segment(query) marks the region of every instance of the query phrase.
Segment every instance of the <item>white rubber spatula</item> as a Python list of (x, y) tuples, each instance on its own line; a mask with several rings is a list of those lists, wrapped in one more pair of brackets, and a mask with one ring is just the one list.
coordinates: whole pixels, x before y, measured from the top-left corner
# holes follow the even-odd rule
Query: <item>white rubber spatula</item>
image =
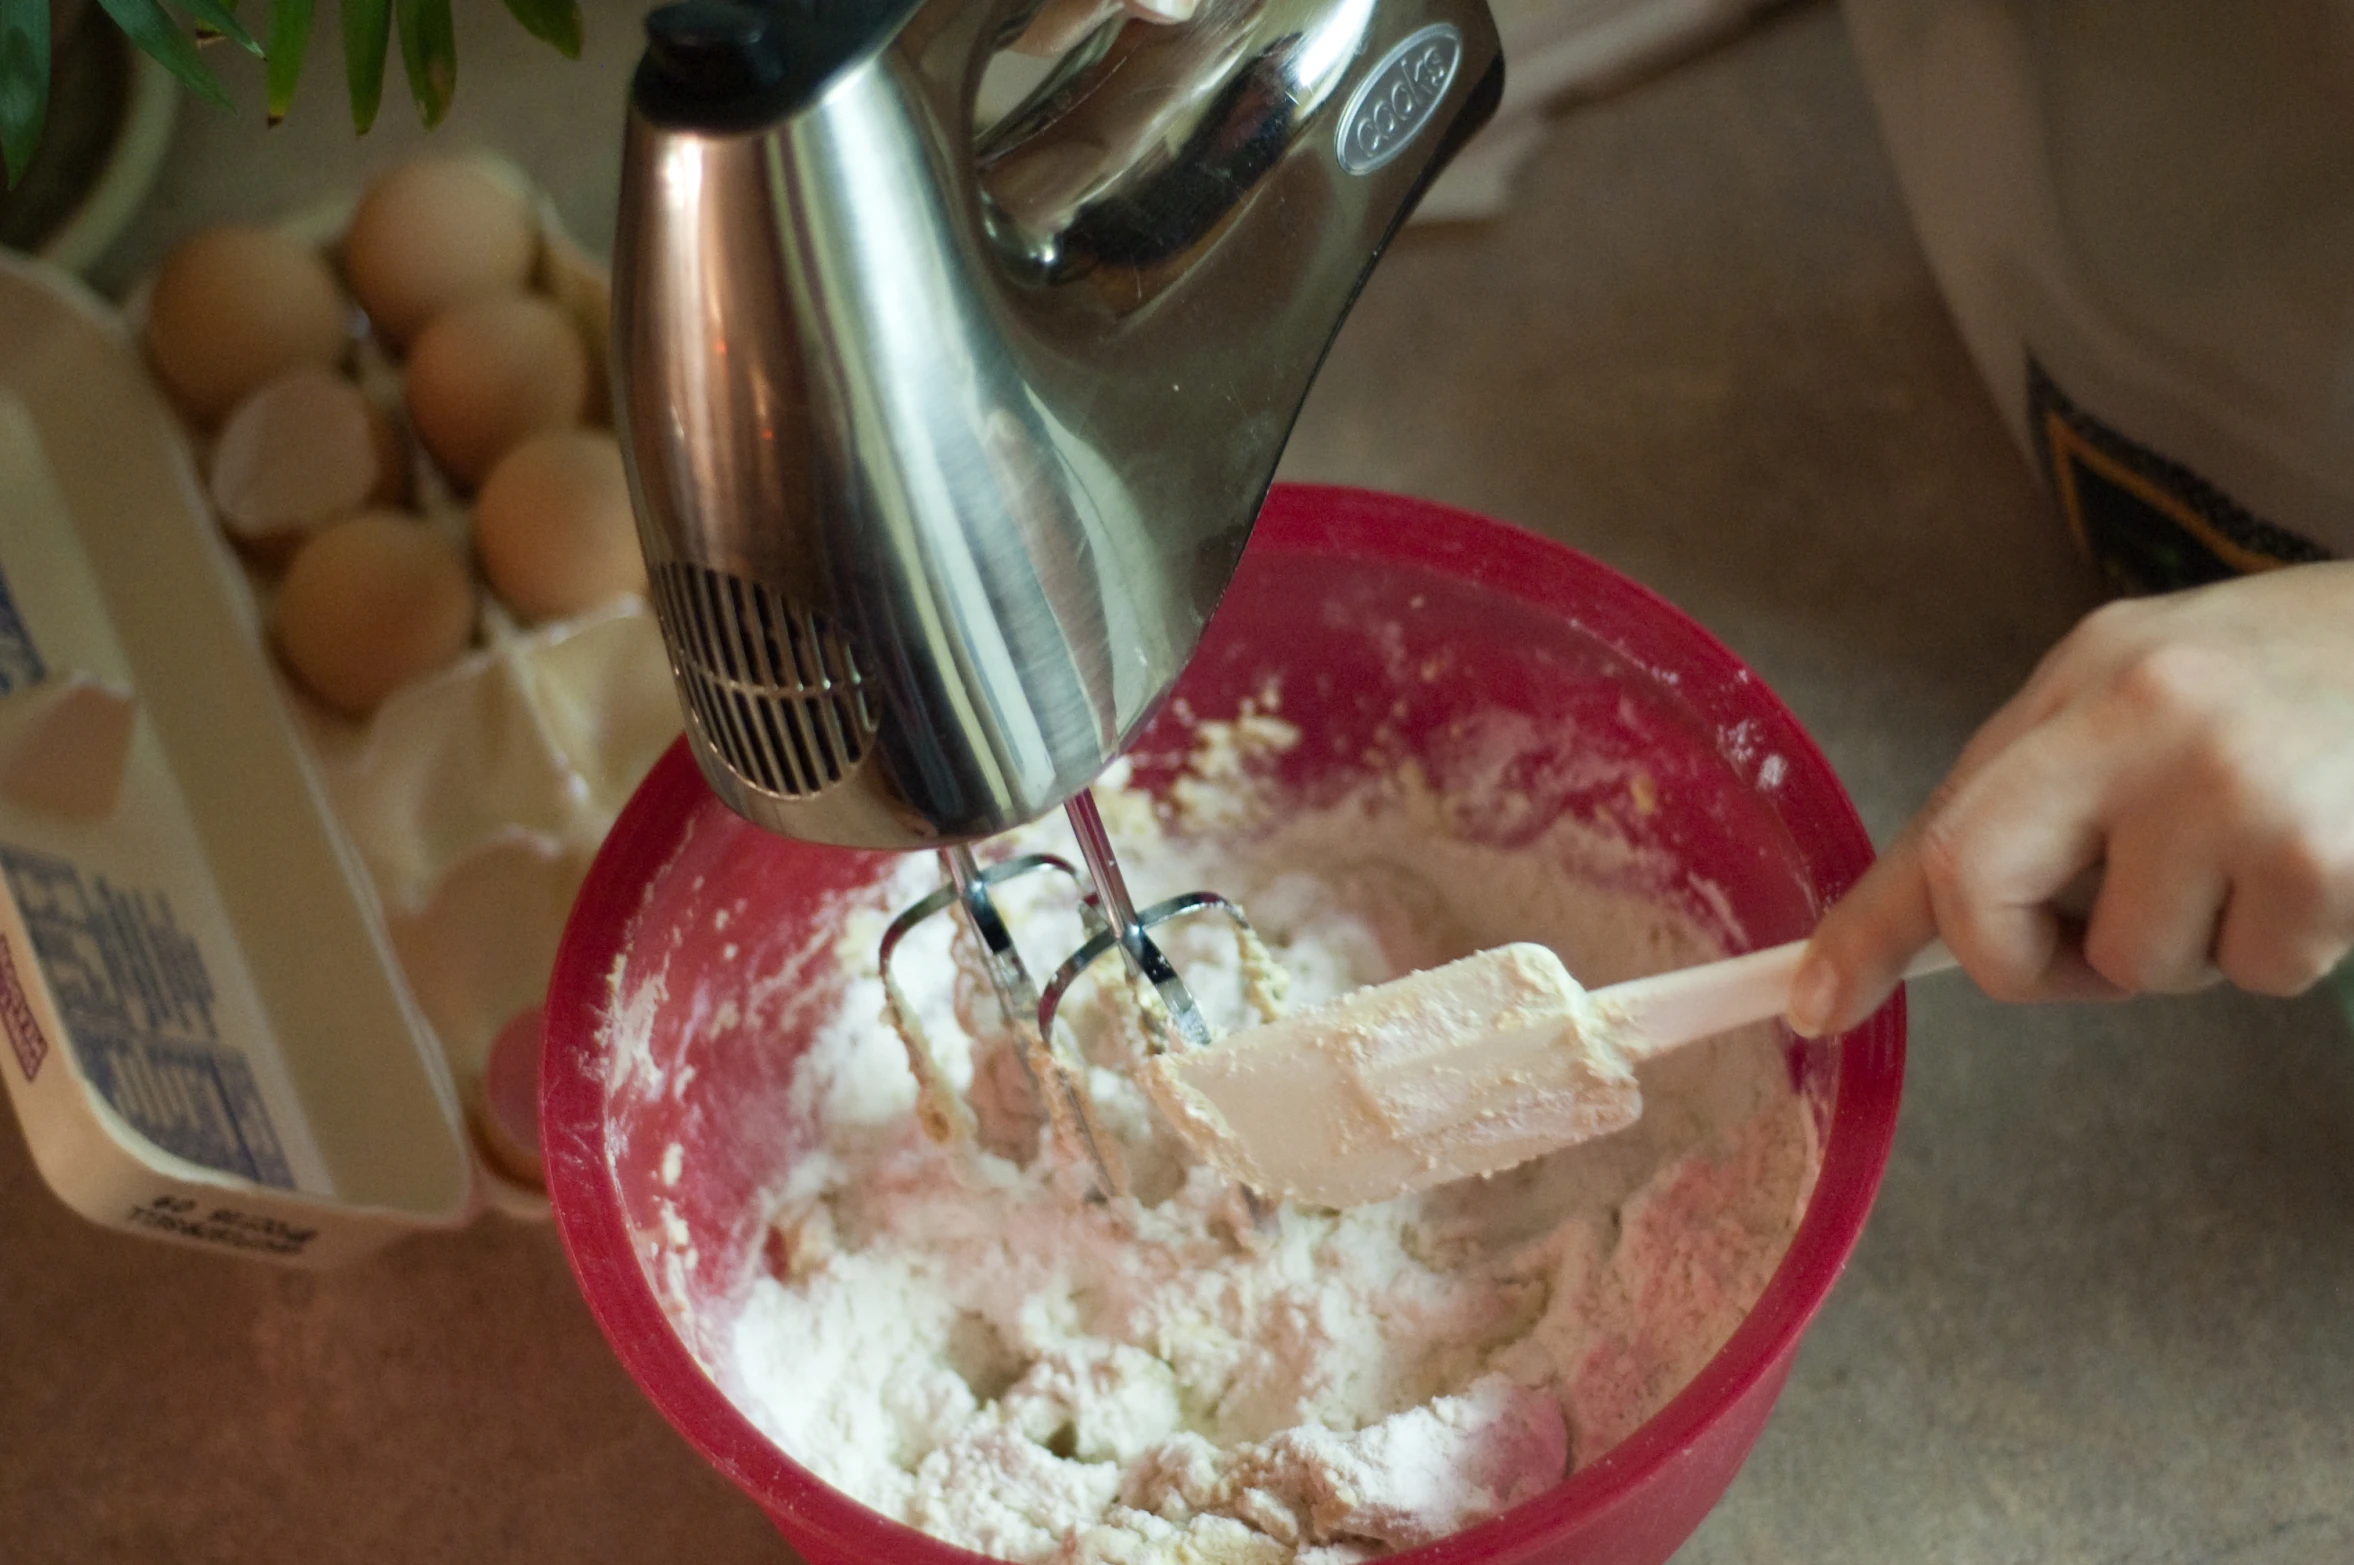
[[(1508, 945), (1366, 989), (1271, 1023), (1237, 1032), (1211, 1048), (1155, 1056), (1142, 1073), (1155, 1099), (1199, 1156), (1254, 1190), (1314, 1205), (1346, 1208), (1471, 1175), (1489, 1173), (1631, 1125), (1643, 1112), (1634, 1066), (1680, 1046), (1784, 1013), (1805, 940), (1586, 992), (1549, 949), (1533, 944)], [(1910, 979), (1957, 965), (1943, 944), (1932, 944), (1906, 970)]]

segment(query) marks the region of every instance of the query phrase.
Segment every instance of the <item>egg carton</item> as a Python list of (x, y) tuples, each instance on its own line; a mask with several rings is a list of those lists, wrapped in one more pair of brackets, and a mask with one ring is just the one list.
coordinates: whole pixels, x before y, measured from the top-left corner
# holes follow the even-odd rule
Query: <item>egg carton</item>
[[(304, 1265), (343, 1259), (405, 1231), (457, 1226), (486, 1208), (543, 1216), (545, 1195), (472, 1124), (493, 1039), (538, 1003), (572, 896), (614, 815), (680, 724), (658, 629), (634, 596), (566, 620), (524, 625), (484, 590), (472, 645), (456, 662), (397, 691), (361, 722), (328, 711), (289, 677), (269, 650), (272, 576), (222, 536), (199, 480), (205, 438), (178, 420), (140, 358), (144, 288), (117, 314), (51, 268), (0, 259), (0, 481), (12, 525), (0, 529), (0, 963), (0, 1070), (45, 1177), (76, 1210), (124, 1230)], [(607, 281), (534, 194), (542, 240), (537, 285), (576, 321), (602, 391)], [(469, 527), (464, 501), (411, 441), (410, 506), (456, 538)], [(353, 210), (348, 200), (298, 215), (285, 228), (330, 246)], [(355, 372), (382, 406), (397, 370), (367, 342)]]
[(402, 1233), (459, 1226), (493, 1198), (471, 1146), (457, 1083), (405, 979), (365, 868), (329, 806), (323, 772), (275, 684), (253, 600), (205, 508), (189, 452), (119, 317), (62, 272), (0, 252), (0, 626), (0, 1074), (38, 1169), (69, 1207), (118, 1230), (301, 1265), (345, 1260)]
[[(500, 1030), (543, 995), (564, 919), (592, 856), (635, 785), (681, 728), (664, 649), (649, 605), (633, 595), (572, 618), (525, 625), (486, 587), (479, 593), (475, 646), (452, 664), (393, 693), (364, 721), (335, 714), (280, 670), (278, 682), (321, 765), (337, 818), (356, 847), (381, 904), (401, 967), (460, 1085), (472, 1096)], [(589, 426), (609, 428), (609, 275), (566, 230), (550, 202), (504, 159), (474, 155), (529, 201), (540, 235), (532, 288), (561, 307), (579, 334), (590, 363)], [(471, 538), (470, 507), (406, 425), (397, 360), (372, 333), (357, 341), (353, 377), (394, 428), (406, 460), (407, 505), (461, 547)], [(320, 203), (278, 226), (334, 256), (358, 202), (354, 195)], [(518, 1184), (495, 1158), (485, 1167), (500, 1207), (519, 1214), (544, 1214), (544, 1194)], [(273, 574), (246, 557), (244, 577), (265, 619), (275, 598)]]

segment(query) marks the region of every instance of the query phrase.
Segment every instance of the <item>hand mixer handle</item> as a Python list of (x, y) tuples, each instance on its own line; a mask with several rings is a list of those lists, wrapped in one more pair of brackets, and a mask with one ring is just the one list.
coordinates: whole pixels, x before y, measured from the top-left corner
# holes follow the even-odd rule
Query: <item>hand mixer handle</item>
[(1183, 27), (1107, 26), (985, 139), (974, 136), (971, 104), (984, 67), (1027, 0), (694, 0), (656, 12), (629, 119), (614, 283), (616, 407), (656, 605), (698, 763), (731, 808), (784, 835), (868, 848), (935, 846), (997, 833), (1059, 806), (1123, 749), (1170, 689), (1232, 573), (1314, 371), (1373, 260), (1447, 155), (1494, 107), (1502, 70), (1484, 0), (1211, 0)]

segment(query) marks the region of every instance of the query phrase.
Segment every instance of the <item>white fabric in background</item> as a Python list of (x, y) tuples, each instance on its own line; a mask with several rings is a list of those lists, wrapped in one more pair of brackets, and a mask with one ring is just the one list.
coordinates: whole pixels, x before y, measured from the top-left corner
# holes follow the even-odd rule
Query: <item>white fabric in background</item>
[(2339, 555), (2354, 555), (2354, 0), (1845, 0), (1857, 48), (1922, 243), (1978, 366), (2015, 434), (2033, 456), (2025, 365), (2030, 354), (2085, 412), (2196, 474), (2249, 511)]

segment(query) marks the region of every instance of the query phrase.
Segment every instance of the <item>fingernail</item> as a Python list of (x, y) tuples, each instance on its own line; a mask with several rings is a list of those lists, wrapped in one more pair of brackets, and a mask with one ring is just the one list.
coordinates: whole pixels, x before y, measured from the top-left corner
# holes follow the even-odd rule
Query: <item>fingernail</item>
[(1803, 1037), (1819, 1037), (1828, 1024), (1837, 996), (1838, 976), (1829, 962), (1820, 956), (1808, 955), (1794, 976), (1789, 1007), (1786, 1018), (1792, 1029)]

